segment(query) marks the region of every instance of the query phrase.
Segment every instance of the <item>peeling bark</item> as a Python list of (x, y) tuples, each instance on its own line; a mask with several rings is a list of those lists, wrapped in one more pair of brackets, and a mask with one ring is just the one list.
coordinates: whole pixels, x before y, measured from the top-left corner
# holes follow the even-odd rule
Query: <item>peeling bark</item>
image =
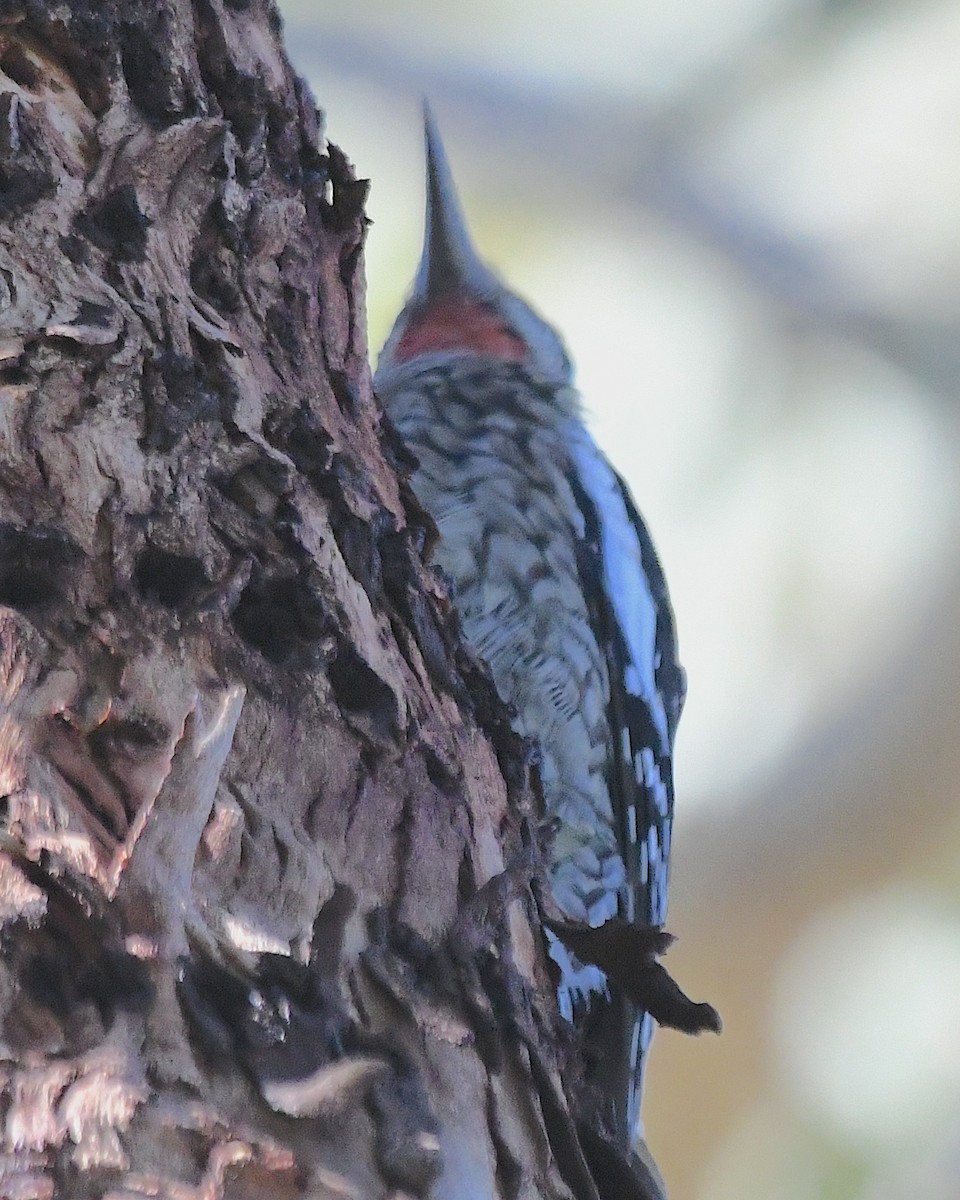
[(484, 673), (462, 648), (449, 604), (420, 555), (435, 534), (402, 480), (403, 457), (370, 392), (363, 294), (364, 187), (336, 147), (320, 148), (315, 106), (282, 52), (277, 14), (267, 0), (73, 0), (62, 4), (0, 3), (0, 767), (4, 816), (0, 845), (0, 1112), (0, 1195), (15, 1197), (558, 1197), (598, 1195), (566, 1105), (555, 1013), (529, 882), (536, 863), (536, 801), (522, 751)]

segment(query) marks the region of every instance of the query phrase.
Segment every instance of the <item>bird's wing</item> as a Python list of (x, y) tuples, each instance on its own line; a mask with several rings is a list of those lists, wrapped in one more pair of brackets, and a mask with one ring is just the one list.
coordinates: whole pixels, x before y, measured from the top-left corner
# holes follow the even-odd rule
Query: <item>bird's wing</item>
[[(621, 915), (630, 922), (659, 926), (665, 921), (674, 797), (672, 761), (674, 735), (685, 695), (685, 677), (677, 658), (674, 620), (663, 572), (649, 534), (628, 489), (578, 422), (569, 433), (574, 492), (584, 520), (584, 535), (578, 563), (598, 642), (603, 648), (609, 669), (611, 748), (607, 779), (627, 881), (621, 899)], [(637, 1116), (644, 1054), (652, 1036), (652, 1019), (633, 1010), (626, 1017), (632, 1073), (629, 1108), (631, 1124)]]
[(607, 659), (610, 688), (611, 759), (608, 769), (608, 785), (620, 828), (619, 838), (631, 896), (625, 899), (624, 917), (641, 923), (661, 925), (665, 918), (673, 802), (672, 746), (685, 692), (684, 673), (678, 663), (674, 622), (663, 572), (648, 532), (625, 485), (579, 423), (570, 436), (575, 493), (585, 522), (579, 566), (597, 637)]

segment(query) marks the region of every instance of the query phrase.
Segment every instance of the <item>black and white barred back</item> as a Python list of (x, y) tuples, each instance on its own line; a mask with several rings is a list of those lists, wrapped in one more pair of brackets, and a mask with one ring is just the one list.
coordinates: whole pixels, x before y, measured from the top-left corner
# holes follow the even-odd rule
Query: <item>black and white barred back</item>
[[(676, 655), (673, 620), (662, 571), (645, 527), (626, 489), (584, 428), (567, 358), (555, 333), (480, 263), (469, 244), (438, 138), (428, 120), (428, 219), (425, 252), (413, 296), (401, 315), (377, 366), (377, 389), (394, 423), (420, 463), (412, 485), (442, 534), (435, 557), (447, 577), (466, 637), (489, 666), (498, 690), (517, 712), (516, 728), (539, 745), (545, 804), (558, 826), (548, 866), (553, 897), (567, 918), (596, 927), (612, 917), (660, 927), (665, 918), (673, 802), (672, 747), (685, 685)], [(652, 1036), (652, 1020), (610, 989), (600, 969), (582, 964), (554, 937), (550, 952), (560, 969), (559, 1003), (563, 1015), (583, 1030), (587, 1075), (606, 1099), (606, 1122), (627, 1141), (637, 1123), (644, 1058)]]

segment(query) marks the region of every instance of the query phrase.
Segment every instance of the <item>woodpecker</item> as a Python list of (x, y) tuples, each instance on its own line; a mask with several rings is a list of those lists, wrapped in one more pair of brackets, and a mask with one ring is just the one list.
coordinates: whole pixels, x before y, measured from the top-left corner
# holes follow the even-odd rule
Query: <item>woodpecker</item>
[[(672, 762), (674, 737), (686, 690), (666, 583), (653, 543), (626, 487), (586, 430), (568, 355), (556, 331), (481, 261), (472, 245), (437, 129), (428, 111), (425, 118), (427, 195), (424, 248), (411, 294), (380, 355), (374, 384), (387, 412), (418, 462), (412, 487), (441, 532), (435, 556), (447, 580), (466, 638), (488, 665), (500, 695), (515, 709), (515, 729), (538, 744), (546, 813), (555, 827), (547, 868), (553, 901), (566, 919), (596, 928), (613, 919), (659, 928), (665, 919), (674, 796)], [(587, 1078), (601, 1099), (602, 1124), (618, 1141), (628, 1145), (638, 1125), (643, 1068), (654, 1021), (611, 985), (602, 970), (575, 957), (559, 939), (550, 934), (550, 954), (559, 968), (558, 1002), (562, 1015), (583, 1031)]]

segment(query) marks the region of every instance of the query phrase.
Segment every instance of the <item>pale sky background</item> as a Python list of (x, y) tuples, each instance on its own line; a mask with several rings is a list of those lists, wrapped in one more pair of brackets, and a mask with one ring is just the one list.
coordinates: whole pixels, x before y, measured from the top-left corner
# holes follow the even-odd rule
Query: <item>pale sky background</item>
[(326, 112), (328, 134), (372, 182), (367, 266), (371, 346), (379, 347), (414, 275), (422, 229), (421, 96), (430, 96), (478, 245), (503, 275), (565, 333), (594, 433), (629, 484), (654, 533), (670, 582), (691, 689), (677, 745), (678, 829), (670, 927), (682, 936), (673, 968), (723, 1010), (728, 1030), (715, 1045), (660, 1034), (644, 1113), (674, 1200), (954, 1198), (960, 1194), (960, 810), (957, 803), (960, 555), (960, 8), (953, 2), (804, 3), (798, 0), (695, 0), (679, 6), (638, 0), (462, 3), (286, 0), (288, 47)]

